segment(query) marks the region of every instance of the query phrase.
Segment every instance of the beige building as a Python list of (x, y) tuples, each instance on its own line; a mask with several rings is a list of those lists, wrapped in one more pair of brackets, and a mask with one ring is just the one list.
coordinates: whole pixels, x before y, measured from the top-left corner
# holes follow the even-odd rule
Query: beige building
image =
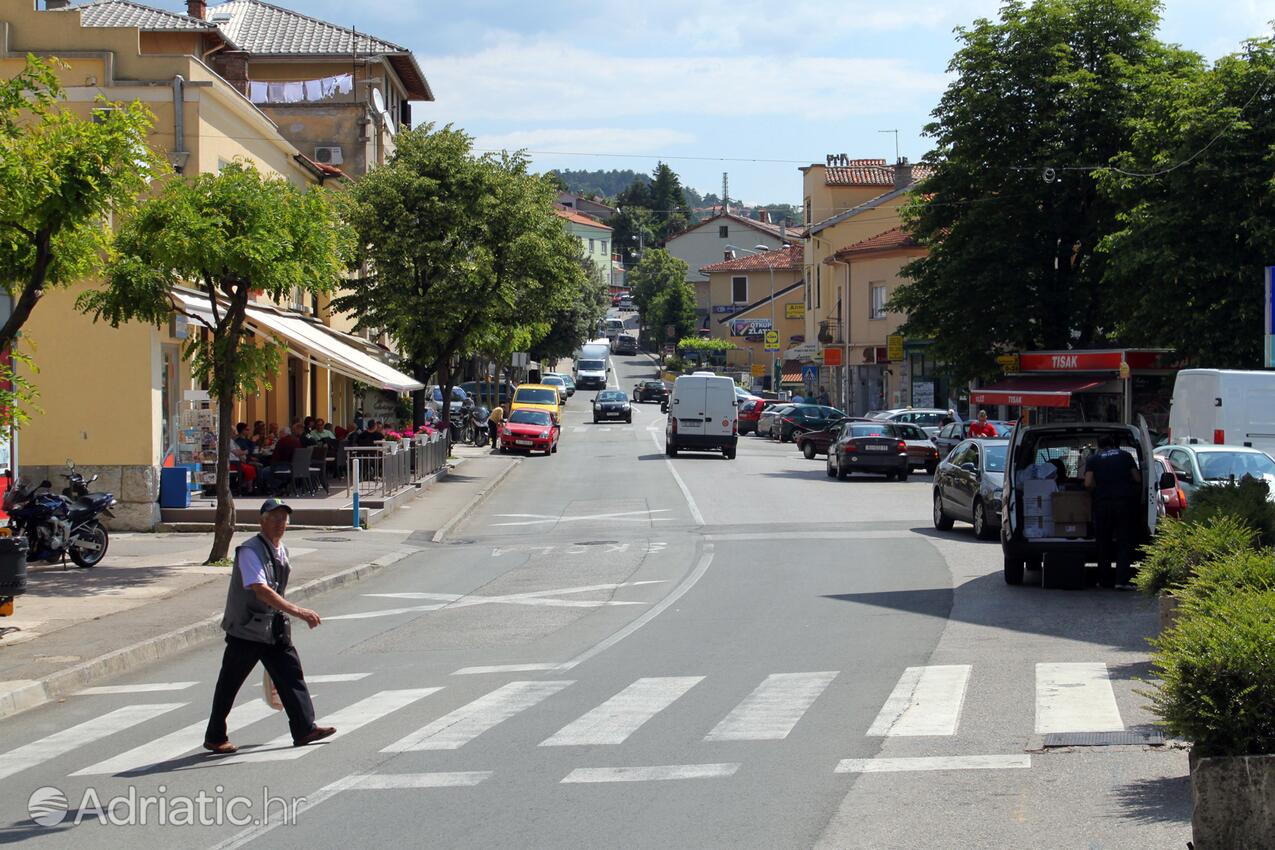
[[(63, 107), (88, 116), (100, 97), (117, 102), (143, 101), (156, 116), (149, 142), (182, 174), (212, 173), (239, 158), (312, 191), (337, 173), (317, 165), (282, 134), (276, 122), (208, 63), (232, 44), (218, 28), (200, 19), (117, 0), (78, 9), (38, 11), (30, 0), (5, 0), (0, 17), (0, 64), (10, 76), (22, 67), (26, 55), (56, 56), (67, 66), (58, 73), (67, 93)], [(98, 485), (119, 497), (113, 528), (150, 529), (161, 519), (157, 502), (159, 469), (175, 462), (177, 423), (188, 393), (200, 391), (181, 352), (184, 337), (199, 330), (176, 318), (161, 328), (134, 322), (115, 330), (75, 311), (74, 300), (93, 280), (82, 285), (52, 290), (38, 304), (23, 331), (41, 371), (31, 376), (40, 393), (40, 408), (18, 435), (16, 456), (20, 474), (38, 479), (70, 458), (101, 477)], [(315, 316), (318, 306), (253, 302), (249, 325), (256, 334), (283, 342), (289, 352), (270, 388), (238, 404), (237, 418), (280, 423), (311, 414), (340, 422), (352, 417), (360, 384), (396, 393), (421, 386), (393, 368), (374, 346), (326, 326)]]
[(795, 244), (801, 235), (800, 229), (787, 227), (772, 223), (768, 219), (751, 219), (727, 210), (705, 219), (667, 240), (664, 250), (687, 263), (687, 280), (695, 288), (697, 314), (701, 321), (709, 316), (711, 307), (708, 289), (708, 277), (702, 271), (706, 266), (731, 259), (741, 253), (756, 249), (775, 250), (787, 244)]

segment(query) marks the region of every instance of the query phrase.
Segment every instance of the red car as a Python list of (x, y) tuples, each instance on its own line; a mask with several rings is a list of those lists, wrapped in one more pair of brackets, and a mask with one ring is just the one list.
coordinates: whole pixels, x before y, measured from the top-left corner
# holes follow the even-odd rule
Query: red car
[(554, 422), (550, 413), (542, 410), (520, 409), (512, 412), (502, 425), (500, 433), (500, 452), (505, 453), (512, 451), (525, 451), (529, 454), (534, 450), (544, 451), (547, 455), (557, 452), (560, 435), (560, 426)]
[(765, 408), (780, 403), (775, 399), (757, 399), (742, 402), (739, 406), (737, 419), (738, 425), (738, 434), (743, 435), (757, 432), (757, 422)]
[(1166, 474), (1173, 476), (1173, 487), (1159, 489), (1160, 500), (1165, 516), (1173, 518), (1180, 518), (1187, 508), (1187, 496), (1177, 480), (1175, 472), (1166, 460), (1157, 456), (1156, 459), (1157, 473), (1161, 478), (1161, 484), (1167, 483)]

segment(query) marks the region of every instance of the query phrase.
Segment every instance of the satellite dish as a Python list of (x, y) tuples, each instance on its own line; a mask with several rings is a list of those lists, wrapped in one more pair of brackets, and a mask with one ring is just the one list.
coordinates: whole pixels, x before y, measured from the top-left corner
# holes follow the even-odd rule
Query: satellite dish
[(371, 91), (372, 102), (376, 112), (383, 114), (386, 112), (386, 106), (384, 98), (380, 90), (375, 88), (374, 87)]

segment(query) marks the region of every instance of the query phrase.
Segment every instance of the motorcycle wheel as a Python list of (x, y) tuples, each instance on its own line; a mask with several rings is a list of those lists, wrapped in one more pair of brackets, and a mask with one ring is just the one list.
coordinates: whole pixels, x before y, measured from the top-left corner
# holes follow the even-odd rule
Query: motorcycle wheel
[(489, 437), (488, 431), (484, 428), (477, 428), (475, 431), (475, 445), (479, 447), (484, 447), (487, 445)]
[(81, 528), (74, 537), (78, 539), (88, 539), (100, 547), (96, 552), (82, 552), (77, 546), (71, 545), (68, 551), (69, 557), (80, 568), (91, 568), (97, 566), (105, 556), (109, 543), (109, 534), (106, 528), (98, 521), (92, 521)]

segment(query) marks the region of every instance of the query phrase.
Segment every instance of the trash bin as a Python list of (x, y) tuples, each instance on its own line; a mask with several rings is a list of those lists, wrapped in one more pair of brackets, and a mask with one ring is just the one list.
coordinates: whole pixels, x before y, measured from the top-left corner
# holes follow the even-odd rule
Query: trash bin
[(189, 479), (190, 471), (188, 467), (182, 466), (161, 468), (160, 481), (160, 508), (189, 508), (191, 499), (190, 494)]
[(27, 582), (27, 564), (28, 542), (25, 537), (18, 536), (0, 537), (0, 597), (14, 597), (25, 593)]

